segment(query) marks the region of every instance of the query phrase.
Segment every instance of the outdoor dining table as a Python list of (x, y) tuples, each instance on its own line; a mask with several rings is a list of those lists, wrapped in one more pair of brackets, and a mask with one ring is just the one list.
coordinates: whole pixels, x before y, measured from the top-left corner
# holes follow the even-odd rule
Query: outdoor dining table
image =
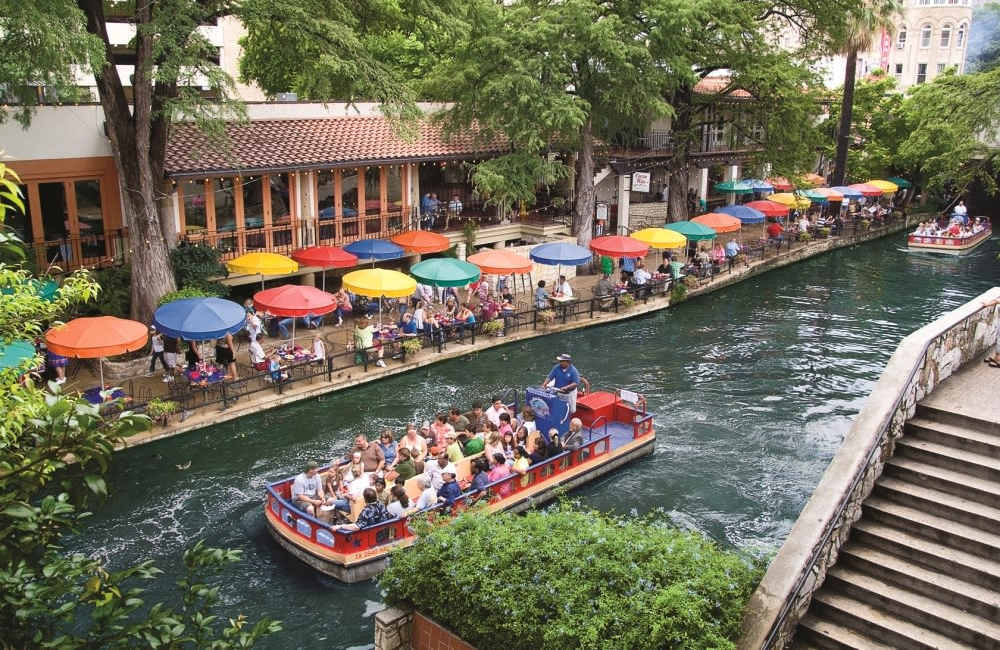
[(204, 370), (195, 369), (193, 370), (185, 370), (184, 373), (192, 386), (200, 386), (205, 387), (223, 381), (226, 375), (224, 370), (213, 366), (206, 366)]
[[(110, 395), (106, 395), (102, 398), (101, 393), (101, 389), (98, 385), (87, 389), (81, 394), (89, 403), (97, 405), (116, 399), (127, 399), (127, 396), (123, 389), (117, 388), (110, 390)], [(106, 394), (109, 389), (105, 389)]]

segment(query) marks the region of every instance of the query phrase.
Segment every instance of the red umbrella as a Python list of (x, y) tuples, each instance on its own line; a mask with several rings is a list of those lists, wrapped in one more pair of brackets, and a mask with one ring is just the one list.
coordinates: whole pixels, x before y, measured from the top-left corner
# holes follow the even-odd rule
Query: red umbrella
[(758, 200), (742, 204), (748, 207), (759, 211), (770, 217), (776, 217), (787, 216), (790, 209), (786, 206), (776, 202), (767, 200)]
[(649, 246), (631, 237), (612, 235), (595, 238), (591, 240), (590, 245), (591, 250), (600, 255), (606, 255), (612, 257), (644, 257), (649, 250)]
[(882, 195), (883, 191), (877, 187), (866, 183), (858, 183), (847, 186), (862, 193), (866, 197), (878, 197)]
[[(345, 268), (355, 266), (358, 260), (356, 256), (336, 246), (315, 246), (298, 250), (292, 253), (291, 257), (302, 265), (326, 268)], [(325, 291), (325, 272), (322, 280)]]
[(791, 191), (793, 189), (793, 185), (784, 177), (767, 178), (767, 182), (771, 184), (774, 189), (781, 192)]
[(437, 233), (420, 230), (412, 230), (391, 237), (390, 241), (400, 246), (410, 253), (432, 253), (445, 251), (451, 247), (451, 243), (448, 238)]
[(282, 286), (257, 292), (254, 296), (254, 305), (256, 309), (266, 311), (277, 316), (293, 317), (293, 323), (292, 343), (294, 344), (295, 334), (295, 323), (298, 317), (310, 315), (318, 316), (329, 313), (335, 310), (338, 302), (334, 296), (317, 288), (305, 285), (284, 285)]
[[(47, 348), (53, 353), (72, 358), (96, 358), (122, 354), (142, 348), (148, 340), (148, 330), (146, 325), (135, 321), (109, 316), (77, 318), (63, 325), (50, 329), (45, 336)], [(103, 364), (99, 362), (101, 390), (104, 391)]]

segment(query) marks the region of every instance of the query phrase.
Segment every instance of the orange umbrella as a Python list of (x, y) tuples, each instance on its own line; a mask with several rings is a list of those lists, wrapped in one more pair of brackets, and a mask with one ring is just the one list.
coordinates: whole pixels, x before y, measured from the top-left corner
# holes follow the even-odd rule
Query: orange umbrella
[(726, 214), (718, 213), (707, 213), (691, 219), (692, 222), (698, 223), (710, 227), (718, 233), (724, 233), (740, 231), (742, 223), (739, 219)]
[(826, 184), (825, 178), (815, 173), (808, 173), (803, 176), (804, 181), (814, 186), (821, 186)]
[(841, 202), (844, 200), (844, 196), (839, 192), (830, 188), (824, 187), (820, 187), (812, 190), (814, 192), (822, 195), (826, 197), (828, 201)]
[(394, 236), (390, 238), (392, 242), (400, 246), (410, 253), (432, 253), (444, 251), (450, 248), (451, 244), (450, 240), (446, 237), (437, 233), (420, 230), (412, 230)]
[(501, 249), (491, 249), (469, 256), (467, 261), (479, 267), (482, 272), (503, 275), (508, 275), (518, 273), (529, 273), (532, 269), (532, 263), (530, 259)]
[[(73, 358), (96, 358), (122, 354), (142, 348), (148, 340), (148, 329), (143, 323), (109, 316), (77, 318), (63, 325), (50, 329), (45, 336), (47, 348), (56, 354)], [(101, 390), (104, 390), (103, 373), (103, 365), (99, 363), (101, 383)]]
[(791, 191), (794, 187), (786, 178), (782, 177), (767, 178), (767, 182), (771, 184), (776, 191), (783, 192)]

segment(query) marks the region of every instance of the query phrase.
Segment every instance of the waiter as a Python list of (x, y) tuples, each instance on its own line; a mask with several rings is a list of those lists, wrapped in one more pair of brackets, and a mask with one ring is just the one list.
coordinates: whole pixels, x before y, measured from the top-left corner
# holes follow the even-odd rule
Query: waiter
[(543, 388), (550, 386), (563, 395), (568, 403), (569, 412), (571, 416), (575, 411), (580, 377), (578, 371), (572, 363), (571, 355), (563, 353), (556, 358), (557, 363), (552, 369), (542, 384)]

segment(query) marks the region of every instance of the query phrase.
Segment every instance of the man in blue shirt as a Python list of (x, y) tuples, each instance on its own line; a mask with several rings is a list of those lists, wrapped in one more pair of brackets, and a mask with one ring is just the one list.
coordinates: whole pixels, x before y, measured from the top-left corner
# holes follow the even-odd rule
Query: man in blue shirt
[(576, 408), (577, 390), (580, 379), (578, 371), (572, 363), (571, 354), (561, 354), (556, 359), (557, 363), (542, 383), (542, 387), (552, 386), (558, 392), (566, 396), (570, 415), (574, 413)]

